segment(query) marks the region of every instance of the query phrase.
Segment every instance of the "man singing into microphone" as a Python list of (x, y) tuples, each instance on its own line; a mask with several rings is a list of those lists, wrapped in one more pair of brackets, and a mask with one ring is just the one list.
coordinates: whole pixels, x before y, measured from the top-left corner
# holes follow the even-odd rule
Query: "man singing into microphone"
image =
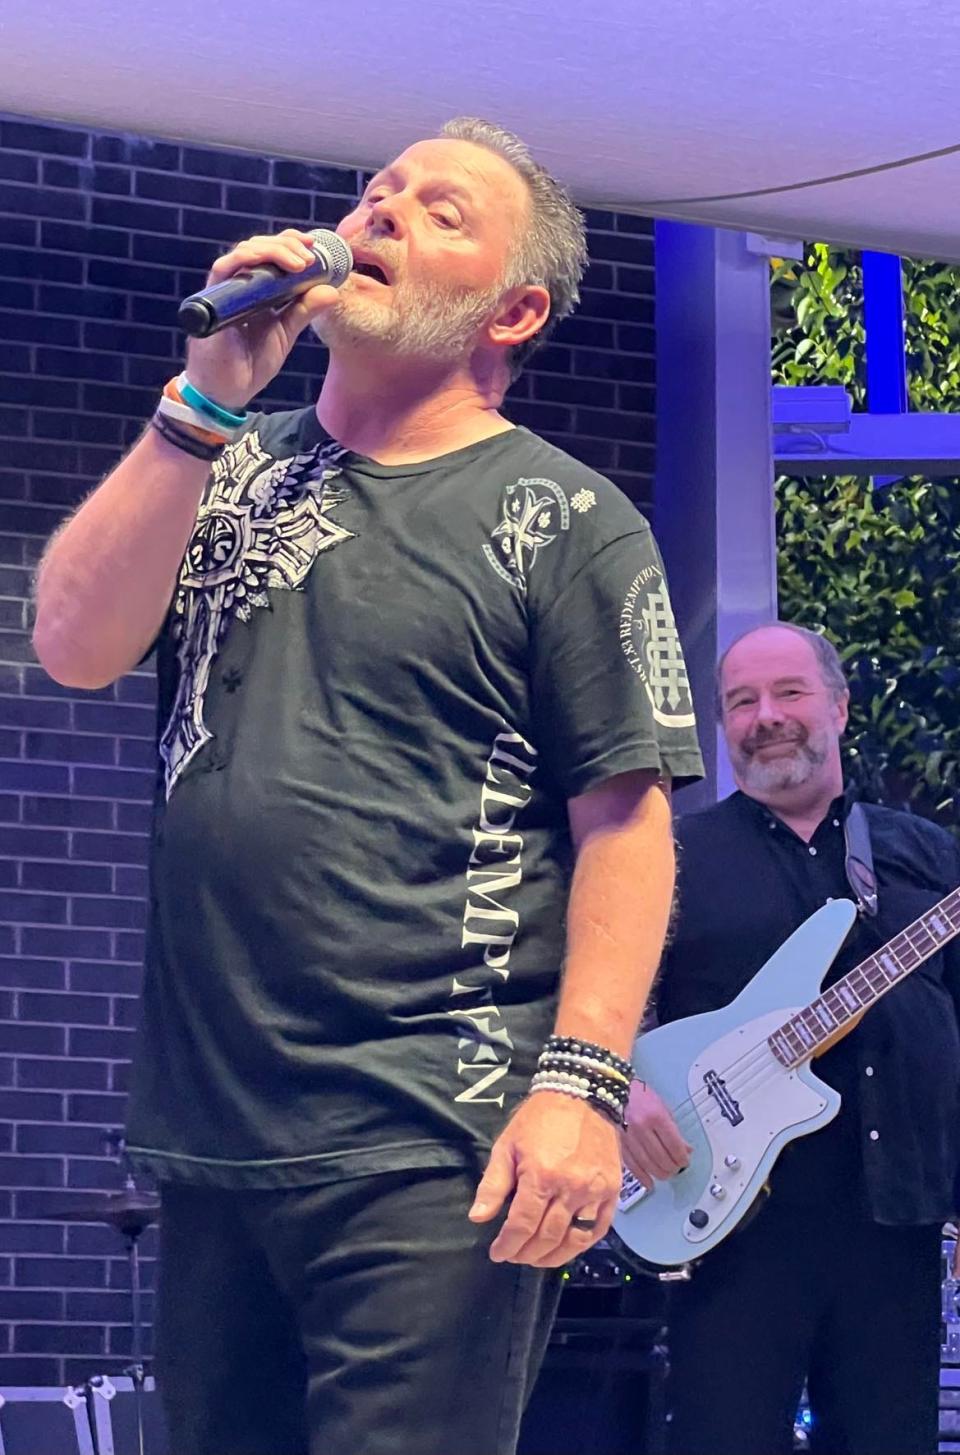
[[(609, 482), (502, 416), (503, 394), (532, 350), (574, 305), (585, 258), (582, 219), (565, 194), (509, 132), (464, 118), (409, 149), (375, 177), (339, 230), (357, 262), (344, 287), (314, 286), (279, 315), (262, 314), (190, 345), (186, 365), (139, 442), (51, 543), (38, 576), (37, 654), (57, 681), (93, 689), (115, 680), (157, 646), (161, 733), (143, 1025), (127, 1134), (132, 1155), (160, 1181), (163, 1203), (157, 1362), (178, 1455), (510, 1455), (557, 1291), (555, 1270), (607, 1231), (619, 1182), (618, 1128), (628, 1089), (627, 1056), (663, 940), (674, 878), (668, 785), (700, 771), (690, 697), (659, 557), (647, 524)], [(309, 325), (330, 345), (330, 364), (315, 409), (269, 415), (247, 412)], [(245, 241), (213, 266), (214, 281), (264, 262), (296, 273), (313, 259), (303, 232)]]

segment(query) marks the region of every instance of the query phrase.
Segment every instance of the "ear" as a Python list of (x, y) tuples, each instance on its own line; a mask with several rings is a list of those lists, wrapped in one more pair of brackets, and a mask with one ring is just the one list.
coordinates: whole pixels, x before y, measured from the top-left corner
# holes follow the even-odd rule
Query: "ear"
[(507, 349), (523, 343), (537, 334), (547, 321), (550, 313), (550, 297), (547, 289), (539, 285), (522, 285), (508, 291), (501, 301), (496, 313), (487, 326), (487, 338), (492, 344)]
[(841, 734), (846, 729), (849, 716), (849, 709), (850, 695), (849, 690), (845, 690), (842, 696), (836, 700), (836, 708), (838, 729)]

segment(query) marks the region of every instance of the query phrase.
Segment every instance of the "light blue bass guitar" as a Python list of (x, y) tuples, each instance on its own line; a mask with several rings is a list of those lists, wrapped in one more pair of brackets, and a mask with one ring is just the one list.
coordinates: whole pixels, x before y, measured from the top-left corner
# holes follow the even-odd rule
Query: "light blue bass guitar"
[(626, 1169), (614, 1227), (621, 1240), (645, 1262), (666, 1267), (682, 1265), (705, 1254), (738, 1226), (764, 1187), (775, 1160), (789, 1140), (819, 1130), (839, 1112), (840, 1095), (812, 1072), (810, 1060), (848, 1033), (871, 1005), (960, 931), (960, 892), (959, 888), (822, 993), (820, 985), (856, 917), (854, 905), (845, 899), (829, 902), (803, 923), (727, 1007), (664, 1025), (639, 1038), (634, 1057), (635, 1073), (662, 1097), (692, 1150), (689, 1166), (669, 1180), (657, 1180), (650, 1192)]

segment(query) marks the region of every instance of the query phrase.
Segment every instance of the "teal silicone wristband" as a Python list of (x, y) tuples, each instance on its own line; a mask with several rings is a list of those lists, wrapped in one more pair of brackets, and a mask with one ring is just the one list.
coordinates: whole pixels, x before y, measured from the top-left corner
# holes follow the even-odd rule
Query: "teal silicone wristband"
[(232, 429), (245, 425), (247, 414), (238, 415), (228, 410), (209, 399), (195, 388), (184, 373), (179, 376), (176, 382), (179, 393), (184, 402), (215, 423), (226, 426)]

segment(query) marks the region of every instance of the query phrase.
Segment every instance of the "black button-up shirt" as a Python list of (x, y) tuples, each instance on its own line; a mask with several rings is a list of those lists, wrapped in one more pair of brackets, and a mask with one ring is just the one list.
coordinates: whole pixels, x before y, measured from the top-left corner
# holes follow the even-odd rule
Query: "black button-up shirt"
[[(854, 1030), (816, 1061), (814, 1070), (842, 1094), (841, 1111), (827, 1128), (788, 1144), (774, 1169), (772, 1185), (777, 1197), (818, 1205), (855, 1201), (883, 1224), (919, 1224), (944, 1220), (956, 1210), (960, 1143), (960, 941), (954, 939), (873, 1006)], [(760, 803), (739, 792), (708, 810), (682, 818), (678, 824), (679, 868), (678, 908), (656, 991), (657, 1016), (661, 1023), (721, 1007), (735, 997), (789, 935), (829, 898), (854, 897), (845, 877), (843, 823), (848, 806), (838, 797), (808, 844)], [(875, 951), (960, 883), (960, 844), (945, 830), (916, 816), (866, 804), (879, 897), (877, 918), (857, 921), (825, 980), (829, 984)]]

